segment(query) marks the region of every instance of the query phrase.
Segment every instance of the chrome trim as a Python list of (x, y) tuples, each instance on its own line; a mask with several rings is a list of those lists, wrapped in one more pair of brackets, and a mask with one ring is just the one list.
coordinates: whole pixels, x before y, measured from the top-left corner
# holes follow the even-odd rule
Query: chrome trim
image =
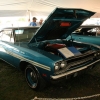
[(87, 68), (87, 67), (92, 65), (100, 61), (100, 59), (98, 60), (97, 60), (94, 62), (83, 67), (70, 71), (66, 72), (66, 73), (54, 76), (51, 76), (52, 79), (57, 79), (71, 74), (82, 70)]

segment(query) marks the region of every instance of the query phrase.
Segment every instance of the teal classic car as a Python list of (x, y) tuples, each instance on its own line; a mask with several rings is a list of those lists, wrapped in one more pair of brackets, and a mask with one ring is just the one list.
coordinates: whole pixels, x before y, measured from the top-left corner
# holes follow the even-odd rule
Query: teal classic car
[(37, 90), (42, 88), (45, 87), (46, 83), (50, 82), (54, 82), (59, 80), (61, 79), (65, 79), (70, 76), (76, 77), (75, 76), (82, 71), (92, 67), (95, 64), (100, 61), (100, 48), (99, 46), (86, 43), (82, 43), (71, 41), (67, 41), (66, 38), (78, 27), (82, 24), (81, 23), (94, 14), (95, 13), (87, 10), (81, 9), (56, 8), (48, 17), (40, 28), (38, 27), (30, 27), (7, 28), (3, 29), (0, 34), (0, 58), (15, 67), (25, 72), (25, 77), (28, 84), (32, 89)]
[(72, 33), (72, 34), (67, 37), (67, 40), (71, 40), (83, 42), (88, 43), (95, 44), (100, 46), (100, 25), (83, 25), (81, 26), (76, 30), (73, 32)]

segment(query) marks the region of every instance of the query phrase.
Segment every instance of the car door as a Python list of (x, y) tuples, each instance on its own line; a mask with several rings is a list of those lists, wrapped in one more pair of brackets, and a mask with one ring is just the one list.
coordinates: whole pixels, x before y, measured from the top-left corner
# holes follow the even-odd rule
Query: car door
[(12, 50), (13, 48), (14, 43), (13, 34), (12, 32), (14, 32), (10, 29), (6, 30), (3, 30), (0, 34), (1, 34), (0, 37), (0, 58), (9, 63), (12, 64), (13, 60)]

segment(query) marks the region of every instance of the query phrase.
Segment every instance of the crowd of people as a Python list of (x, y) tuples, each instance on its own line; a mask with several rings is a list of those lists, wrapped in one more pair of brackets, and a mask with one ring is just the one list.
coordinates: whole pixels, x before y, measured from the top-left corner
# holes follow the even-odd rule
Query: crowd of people
[(37, 22), (37, 18), (35, 17), (33, 17), (32, 20), (33, 21), (29, 23), (29, 26), (41, 26), (43, 22), (43, 21), (42, 17), (39, 22)]

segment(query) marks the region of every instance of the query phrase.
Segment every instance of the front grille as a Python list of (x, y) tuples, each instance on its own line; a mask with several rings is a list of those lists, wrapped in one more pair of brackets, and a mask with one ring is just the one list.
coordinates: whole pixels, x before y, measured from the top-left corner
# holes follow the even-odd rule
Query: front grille
[(84, 54), (84, 56), (82, 56), (82, 55), (78, 57), (78, 56), (74, 58), (74, 57), (71, 59), (69, 59), (65, 62), (67, 62), (67, 67), (65, 69), (57, 71), (57, 72), (54, 73), (57, 74), (55, 75), (60, 74), (69, 70), (77, 68), (82, 67), (83, 64), (83, 66), (88, 63), (89, 63), (94, 60), (95, 56), (94, 58), (94, 53), (93, 52), (90, 54)]
[(91, 61), (93, 60), (94, 56), (89, 56), (91, 57), (88, 57), (85, 59), (80, 60), (76, 61), (73, 62), (68, 64), (67, 66), (69, 66), (65, 69), (67, 69), (71, 68), (77, 65), (79, 65), (86, 62)]

